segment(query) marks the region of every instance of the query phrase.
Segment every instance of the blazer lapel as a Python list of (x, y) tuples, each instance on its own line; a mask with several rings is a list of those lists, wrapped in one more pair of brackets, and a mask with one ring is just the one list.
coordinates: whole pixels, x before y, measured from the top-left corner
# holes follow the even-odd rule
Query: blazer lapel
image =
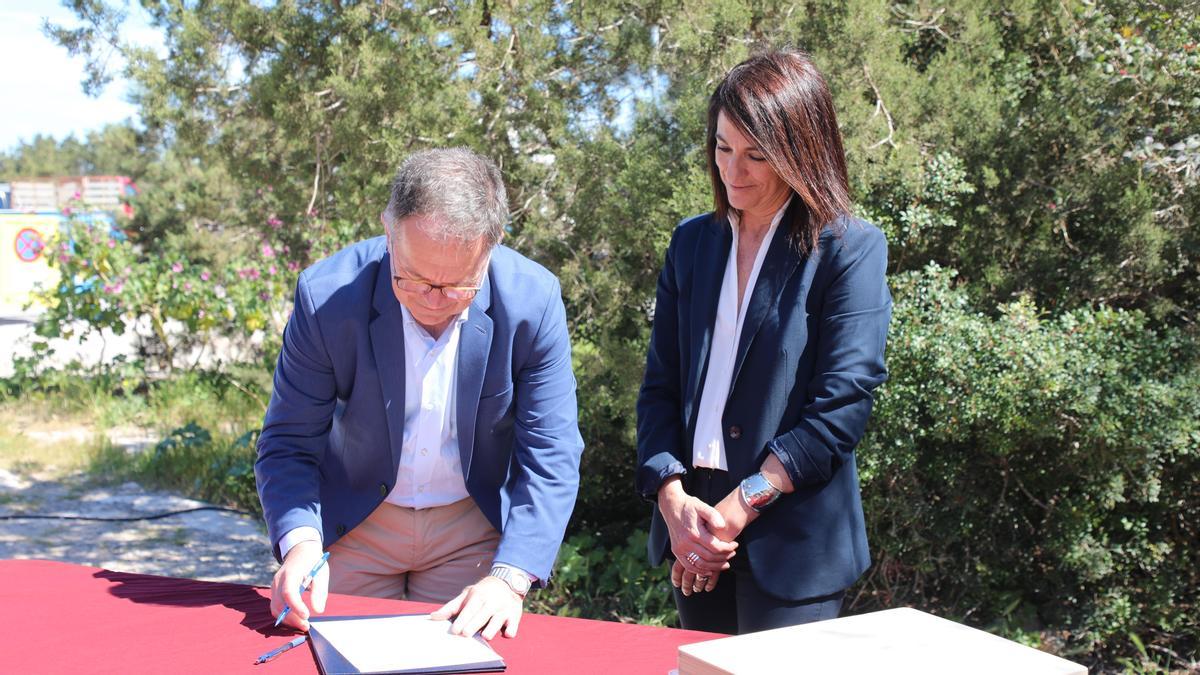
[(709, 232), (698, 238), (692, 270), (694, 274), (690, 328), (692, 359), (688, 371), (688, 388), (684, 411), (686, 428), (690, 430), (694, 419), (693, 410), (698, 398), (711, 347), (714, 324), (724, 274), (732, 242), (732, 230), (727, 220), (717, 221), (715, 217), (709, 223)]
[(747, 353), (764, 320), (773, 307), (777, 307), (784, 287), (801, 262), (800, 257), (792, 247), (788, 236), (791, 229), (791, 223), (800, 216), (803, 203), (797, 196), (793, 201), (772, 238), (750, 298), (738, 344), (735, 362), (729, 392), (732, 393)]
[(392, 476), (396, 474), (403, 442), (405, 399), (405, 354), (403, 316), (399, 302), (392, 290), (389, 253), (385, 253), (380, 265), (372, 301), (372, 316), (369, 323), (370, 337), (380, 383), (385, 417), (387, 424), (392, 463)]
[(469, 475), (474, 446), (475, 424), (492, 341), (493, 322), (487, 312), (490, 307), (491, 271), (471, 304), (467, 319), (460, 328), (457, 370), (456, 411), (458, 444), (464, 480)]

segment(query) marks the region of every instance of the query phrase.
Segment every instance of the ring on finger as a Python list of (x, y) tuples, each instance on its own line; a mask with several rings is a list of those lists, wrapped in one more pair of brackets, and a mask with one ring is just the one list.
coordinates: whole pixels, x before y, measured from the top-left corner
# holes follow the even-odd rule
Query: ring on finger
[(689, 552), (685, 558), (689, 562), (693, 564), (697, 564), (700, 560), (700, 556), (695, 552)]

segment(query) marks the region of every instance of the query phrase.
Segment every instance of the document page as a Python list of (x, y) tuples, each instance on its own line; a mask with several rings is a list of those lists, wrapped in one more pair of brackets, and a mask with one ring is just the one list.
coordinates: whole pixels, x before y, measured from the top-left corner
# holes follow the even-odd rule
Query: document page
[[(342, 673), (424, 673), (503, 670), (503, 660), (482, 638), (453, 635), (449, 631), (451, 621), (430, 621), (427, 614), (366, 617), (332, 617), (311, 619), (310, 631), (322, 670), (327, 675)], [(326, 654), (330, 646), (337, 654)]]

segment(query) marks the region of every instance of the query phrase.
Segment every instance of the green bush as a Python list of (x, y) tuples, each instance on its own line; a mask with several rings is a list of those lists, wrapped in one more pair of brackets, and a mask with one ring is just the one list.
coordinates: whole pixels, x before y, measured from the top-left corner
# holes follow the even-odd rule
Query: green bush
[(647, 531), (635, 528), (622, 545), (605, 546), (599, 538), (589, 533), (582, 533), (571, 536), (562, 545), (549, 586), (529, 596), (528, 610), (539, 613), (658, 625), (677, 625), (677, 614), (672, 598), (668, 567), (663, 565), (653, 569), (646, 564)]
[(173, 430), (150, 451), (131, 454), (122, 449), (109, 448), (99, 455), (93, 468), (96, 473), (134, 480), (149, 486), (176, 491), (197, 499), (241, 509), (261, 518), (261, 506), (258, 499), (253, 469), (258, 429), (235, 436), (213, 432), (195, 423), (191, 422)]
[(1195, 477), (1200, 466), (1200, 382), (1194, 343), (1173, 330), (1152, 331), (1144, 314), (1103, 308), (1076, 310), (1048, 319), (1026, 298), (1000, 307), (996, 318), (973, 312), (963, 291), (952, 286), (953, 272), (934, 266), (890, 279), (897, 299), (888, 348), (889, 381), (880, 390), (870, 429), (858, 451), (875, 565), (862, 585), (856, 610), (913, 603), (1068, 654), (1092, 654), (1099, 659), (1130, 650), (1130, 637), (1177, 652), (1196, 649), (1200, 591), (1200, 489)]
[(37, 317), (36, 330), (40, 337), (71, 339), (107, 329), (120, 336), (141, 322), (148, 327), (146, 363), (167, 371), (177, 367), (188, 351), (205, 345), (218, 335), (243, 340), (262, 330), (261, 359), (272, 360), (277, 352), (286, 308), (285, 299), (294, 282), (300, 264), (294, 259), (280, 257), (290, 252), (277, 238), (265, 235), (252, 246), (241, 245), (238, 254), (218, 269), (191, 254), (180, 243), (136, 242), (73, 215), (69, 215), (65, 233), (51, 241), (49, 263), (59, 274), (55, 284), (37, 293), (46, 310)]

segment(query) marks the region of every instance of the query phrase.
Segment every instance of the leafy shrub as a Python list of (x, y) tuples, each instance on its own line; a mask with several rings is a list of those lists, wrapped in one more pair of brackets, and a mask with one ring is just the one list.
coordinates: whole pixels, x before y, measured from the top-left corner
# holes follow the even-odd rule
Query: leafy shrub
[(635, 528), (623, 544), (607, 547), (594, 534), (582, 533), (571, 536), (562, 545), (549, 586), (529, 596), (528, 610), (540, 613), (658, 625), (677, 625), (677, 614), (673, 602), (667, 565), (650, 568), (646, 562), (647, 531)]
[(1102, 308), (1076, 310), (1048, 319), (1026, 298), (1004, 305), (994, 319), (971, 310), (964, 292), (952, 286), (954, 272), (930, 265), (926, 270), (892, 277), (896, 306), (887, 356), (891, 377), (880, 391), (869, 433), (859, 452), (875, 566), (863, 584), (858, 609), (907, 604), (920, 605), (1071, 654), (1127, 650), (1127, 635), (1141, 636), (1147, 643), (1195, 649), (1200, 580), (1200, 493), (1195, 476), (1200, 464), (1200, 381), (1194, 343), (1175, 331), (1152, 331), (1144, 314)]
[(37, 318), (36, 333), (45, 338), (70, 338), (107, 329), (119, 335), (143, 325), (151, 364), (167, 371), (179, 365), (177, 358), (219, 336), (244, 341), (259, 331), (264, 338), (260, 352), (264, 358), (275, 358), (287, 307), (284, 303), (300, 266), (296, 261), (279, 257), (288, 251), (265, 238), (252, 252), (240, 254), (218, 269), (166, 244), (156, 241), (152, 251), (105, 228), (94, 227), (72, 216), (64, 235), (51, 242), (49, 261), (60, 272), (57, 284), (40, 292), (41, 299), (48, 309)]
[(93, 469), (99, 473), (131, 478), (149, 486), (174, 490), (195, 498), (244, 510), (261, 517), (261, 507), (258, 499), (253, 471), (257, 429), (235, 436), (213, 432), (193, 422), (173, 430), (150, 451), (132, 454), (120, 449), (110, 449), (99, 456)]

